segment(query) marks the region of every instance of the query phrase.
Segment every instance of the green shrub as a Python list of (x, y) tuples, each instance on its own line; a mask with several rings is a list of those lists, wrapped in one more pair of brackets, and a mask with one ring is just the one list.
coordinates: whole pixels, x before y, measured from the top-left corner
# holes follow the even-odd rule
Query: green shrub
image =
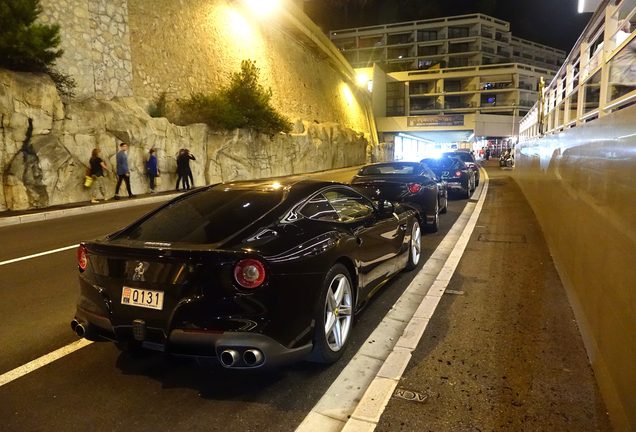
[(229, 84), (213, 94), (206, 94), (200, 93), (194, 94), (188, 99), (180, 103), (182, 121), (186, 123), (202, 122), (207, 124), (211, 128), (216, 130), (223, 129), (249, 128), (258, 132), (273, 135), (280, 132), (291, 132), (292, 125), (289, 120), (275, 110), (271, 103), (272, 93), (271, 89), (265, 89), (259, 82), (259, 70), (252, 60), (244, 60), (241, 64), (241, 71), (231, 74)]
[(74, 80), (70, 77), (54, 70), (53, 66), (56, 60), (63, 54), (63, 50), (57, 49), (61, 40), (59, 32), (60, 28), (58, 24), (50, 25), (36, 23), (36, 19), (42, 11), (38, 0), (1, 0), (0, 5), (0, 66), (11, 70), (49, 74), (62, 94), (72, 95), (75, 84)]
[(150, 116), (155, 118), (160, 117), (166, 117), (168, 109), (167, 108), (167, 103), (166, 92), (162, 92), (153, 102), (153, 104), (149, 106), (148, 112)]

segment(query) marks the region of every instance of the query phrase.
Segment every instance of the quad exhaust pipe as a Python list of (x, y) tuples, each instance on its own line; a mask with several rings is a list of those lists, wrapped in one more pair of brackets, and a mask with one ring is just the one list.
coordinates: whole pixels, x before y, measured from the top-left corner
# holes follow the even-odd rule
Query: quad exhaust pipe
[(89, 324), (84, 322), (82, 322), (76, 319), (71, 320), (71, 328), (79, 338), (86, 338), (89, 331)]
[(236, 350), (230, 349), (226, 349), (221, 352), (220, 359), (221, 362), (224, 367), (232, 367), (236, 365), (240, 358), (240, 354)]
[(247, 349), (243, 354), (243, 360), (246, 365), (251, 367), (259, 365), (263, 361), (263, 356), (262, 352), (256, 349)]
[(260, 350), (251, 348), (244, 351), (242, 355), (235, 349), (224, 349), (221, 353), (219, 358), (222, 365), (227, 368), (240, 367), (255, 367), (261, 365), (264, 358), (263, 354)]

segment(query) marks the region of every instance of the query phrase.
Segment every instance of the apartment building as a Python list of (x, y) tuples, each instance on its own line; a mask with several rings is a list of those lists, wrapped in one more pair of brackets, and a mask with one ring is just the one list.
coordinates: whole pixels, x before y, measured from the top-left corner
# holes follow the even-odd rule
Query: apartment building
[[(564, 61), (566, 52), (512, 36), (509, 22), (481, 14), (458, 16), (331, 31), (330, 38), (363, 78), (367, 76), (367, 84), (373, 87), (374, 112), (381, 137), (387, 142), (407, 133), (413, 139), (444, 141), (449, 145), (469, 139), (476, 147), (482, 145), (481, 139), (509, 138), (518, 134), (518, 123), (538, 99), (539, 79), (550, 80)], [(445, 135), (439, 131), (454, 132)]]
[(426, 69), (436, 65), (441, 68), (519, 62), (534, 66), (556, 70), (561, 65), (566, 53), (560, 50), (512, 36), (508, 22), (481, 14), (458, 16), (331, 31), (329, 35), (331, 40), (342, 52), (354, 68), (367, 67), (380, 63), (387, 72)]

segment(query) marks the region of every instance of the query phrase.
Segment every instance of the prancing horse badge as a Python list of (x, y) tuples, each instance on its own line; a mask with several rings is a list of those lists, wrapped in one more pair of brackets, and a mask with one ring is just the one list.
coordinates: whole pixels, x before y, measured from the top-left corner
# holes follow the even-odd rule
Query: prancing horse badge
[(134, 273), (132, 277), (133, 282), (134, 281), (145, 281), (145, 279), (144, 275), (149, 266), (149, 263), (139, 261), (134, 269)]

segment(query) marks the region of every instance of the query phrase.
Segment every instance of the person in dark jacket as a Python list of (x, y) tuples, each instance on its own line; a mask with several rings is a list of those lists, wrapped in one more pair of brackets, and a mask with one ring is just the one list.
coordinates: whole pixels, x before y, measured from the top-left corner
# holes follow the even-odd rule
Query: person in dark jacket
[(149, 156), (148, 160), (146, 164), (146, 169), (149, 180), (150, 192), (153, 193), (155, 192), (156, 180), (160, 173), (158, 167), (158, 162), (155, 152), (156, 154), (155, 148), (149, 150)]
[(177, 175), (176, 190), (179, 190), (179, 185), (182, 181), (182, 186), (184, 190), (189, 189), (194, 186), (193, 182), (193, 178), (191, 169), (189, 165), (190, 160), (197, 160), (193, 155), (191, 155), (188, 149), (181, 149), (177, 157)]
[(90, 173), (93, 178), (93, 182), (91, 190), (91, 203), (98, 203), (100, 199), (102, 200), (106, 200), (104, 179), (105, 171), (110, 171), (100, 155), (101, 151), (96, 147), (92, 152), (89, 162), (90, 168)]

